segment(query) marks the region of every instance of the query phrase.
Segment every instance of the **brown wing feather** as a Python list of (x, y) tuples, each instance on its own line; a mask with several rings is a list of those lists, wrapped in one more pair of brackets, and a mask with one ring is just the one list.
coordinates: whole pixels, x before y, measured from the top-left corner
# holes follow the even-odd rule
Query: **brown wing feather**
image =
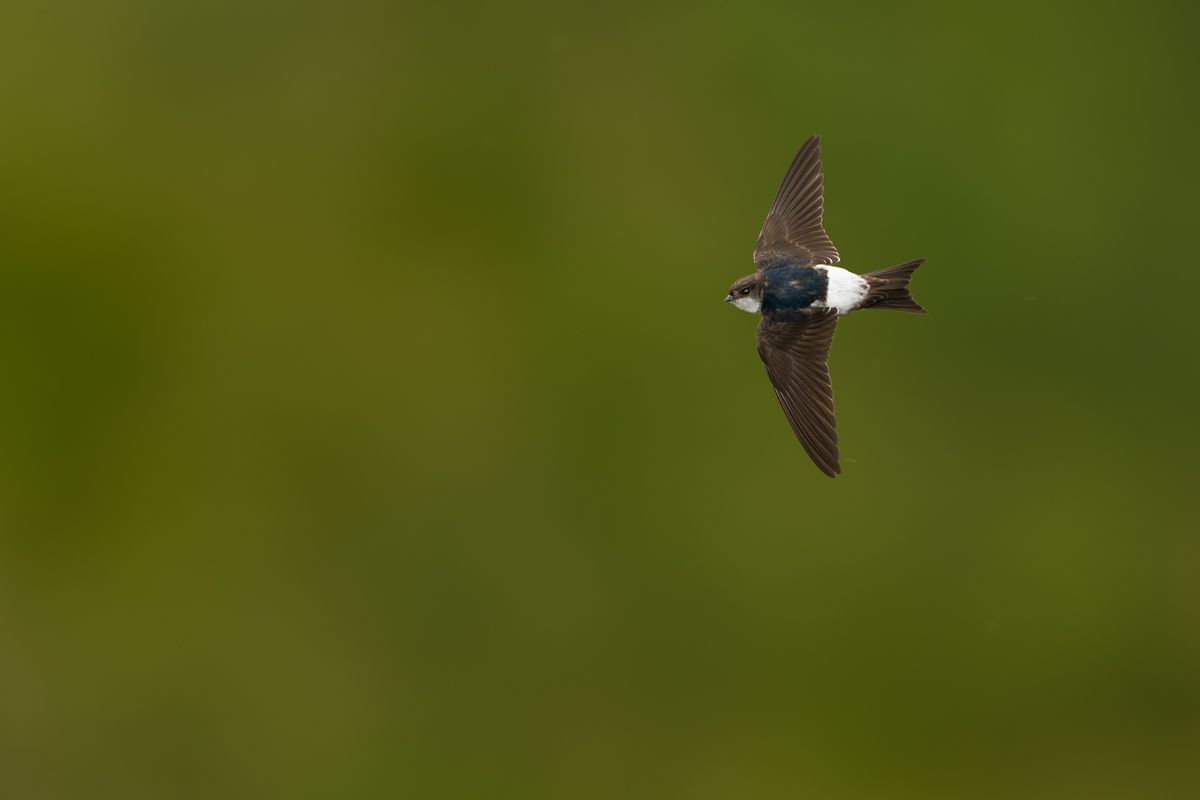
[(765, 315), (758, 329), (758, 352), (766, 367), (780, 403), (796, 436), (814, 463), (826, 474), (832, 477), (840, 473), (833, 395), (827, 364), (828, 353), (837, 322), (836, 309), (820, 309), (793, 321), (775, 321)]
[(799, 150), (786, 174), (761, 230), (754, 252), (754, 261), (761, 270), (770, 260), (787, 257), (807, 265), (818, 264), (833, 265), (840, 260), (839, 254), (823, 228), (823, 180), (820, 156), (820, 137), (813, 135)]

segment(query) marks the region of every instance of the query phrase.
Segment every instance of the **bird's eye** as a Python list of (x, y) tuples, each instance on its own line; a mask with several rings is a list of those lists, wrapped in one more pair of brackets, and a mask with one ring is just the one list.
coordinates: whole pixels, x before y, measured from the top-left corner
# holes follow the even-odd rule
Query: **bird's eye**
[(747, 295), (750, 293), (750, 289), (747, 287), (741, 289), (741, 294), (743, 295)]

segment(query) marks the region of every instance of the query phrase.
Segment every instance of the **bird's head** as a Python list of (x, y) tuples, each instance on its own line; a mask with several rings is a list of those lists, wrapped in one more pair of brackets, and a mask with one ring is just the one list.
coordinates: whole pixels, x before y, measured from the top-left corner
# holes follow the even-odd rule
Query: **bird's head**
[(759, 313), (761, 306), (764, 283), (760, 272), (738, 279), (730, 288), (728, 294), (725, 298), (725, 302), (732, 302), (737, 308), (750, 313)]

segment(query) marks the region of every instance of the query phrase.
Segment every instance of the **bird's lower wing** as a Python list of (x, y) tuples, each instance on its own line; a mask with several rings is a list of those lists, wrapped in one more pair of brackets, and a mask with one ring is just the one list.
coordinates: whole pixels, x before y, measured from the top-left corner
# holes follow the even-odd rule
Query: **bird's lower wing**
[(785, 320), (777, 320), (765, 315), (758, 329), (758, 352), (766, 367), (780, 403), (795, 434), (814, 463), (826, 474), (832, 477), (840, 473), (833, 395), (827, 364), (828, 353), (837, 322), (837, 309), (814, 309), (811, 314)]

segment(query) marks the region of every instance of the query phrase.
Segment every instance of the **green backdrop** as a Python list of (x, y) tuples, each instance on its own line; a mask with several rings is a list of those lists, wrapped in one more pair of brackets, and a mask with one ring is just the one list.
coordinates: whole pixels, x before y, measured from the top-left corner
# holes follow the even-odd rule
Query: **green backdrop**
[[(1200, 612), (1197, 432), (1197, 14), (1182, 3), (471, 4), (123, 2), (6, 5), (0, 12), (0, 787), (6, 797), (928, 798), (1144, 798), (1200, 795)], [(847, 266), (862, 272), (925, 256), (913, 288), (929, 316), (871, 313), (844, 320), (831, 354), (845, 474), (834, 482), (818, 474), (792, 436), (754, 351), (754, 320), (720, 302), (730, 281), (750, 271), (753, 239), (793, 152), (814, 131), (824, 135), (827, 227)]]

